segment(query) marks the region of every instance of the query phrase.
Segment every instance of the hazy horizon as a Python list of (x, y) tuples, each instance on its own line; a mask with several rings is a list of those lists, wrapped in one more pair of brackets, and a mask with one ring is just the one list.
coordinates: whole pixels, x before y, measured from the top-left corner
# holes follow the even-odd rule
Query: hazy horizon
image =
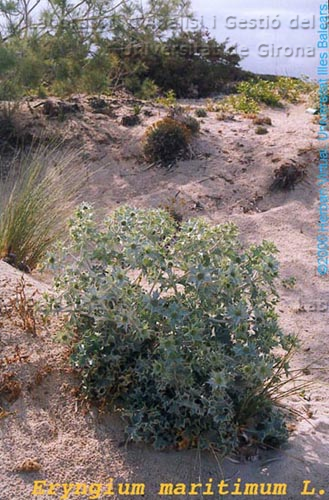
[[(317, 25), (320, 5), (326, 2), (319, 0), (289, 0), (289, 4), (282, 0), (276, 0), (275, 7), (272, 0), (249, 0), (247, 7), (245, 0), (230, 0), (228, 7), (226, 0), (207, 0), (207, 4), (202, 0), (192, 0), (192, 7), (200, 24), (203, 15), (204, 25), (209, 28), (211, 33), (220, 42), (229, 37), (231, 43), (237, 43), (240, 49), (245, 46), (250, 49), (249, 56), (240, 63), (242, 67), (257, 73), (272, 74), (280, 74), (290, 76), (298, 76), (306, 74), (312, 78), (316, 78), (317, 55), (309, 57), (305, 55), (312, 53), (307, 47), (316, 47), (317, 33)], [(282, 26), (278, 29), (227, 29), (226, 20), (230, 15), (240, 20), (259, 19), (263, 16), (269, 16), (272, 20), (278, 15)], [(313, 15), (315, 15), (315, 29), (290, 29), (289, 22), (298, 15), (303, 19), (309, 19), (313, 24)], [(287, 57), (281, 54), (277, 57), (272, 57), (272, 44), (277, 55), (277, 47), (292, 48), (295, 54), (297, 47), (306, 48), (304, 57), (296, 56)], [(271, 55), (267, 57), (260, 57), (258, 50), (261, 44), (269, 45)]]
[[(326, 0), (288, 0), (276, 0), (274, 7), (273, 0), (249, 0), (247, 7), (245, 0), (206, 0), (192, 0), (192, 9), (198, 22), (196, 28), (202, 24), (208, 27), (212, 35), (220, 42), (228, 38), (232, 44), (238, 44), (238, 53), (244, 47), (249, 48), (249, 55), (241, 61), (242, 68), (258, 73), (269, 74), (280, 74), (288, 76), (296, 76), (307, 75), (312, 78), (316, 78), (317, 56), (315, 49), (315, 56), (307, 57), (307, 47), (316, 47), (317, 35), (317, 27), (320, 4), (324, 4)], [(279, 18), (282, 26), (278, 29), (228, 29), (225, 22), (229, 16), (242, 20), (259, 19), (270, 15), (270, 19)], [(312, 23), (314, 15), (316, 24), (314, 30), (313, 26), (307, 29), (289, 29), (289, 21), (298, 15), (303, 19), (307, 19)], [(281, 54), (277, 54), (277, 47), (285, 47), (295, 50), (299, 47), (305, 47), (305, 57), (295, 56), (287, 57)], [(274, 46), (275, 53), (265, 57), (259, 56), (259, 48), (262, 44), (269, 47), (271, 53)], [(40, 11), (45, 3), (41, 0), (36, 12)], [(189, 29), (190, 25), (186, 25), (184, 20), (185, 29)], [(74, 4), (79, 0), (73, 0)]]

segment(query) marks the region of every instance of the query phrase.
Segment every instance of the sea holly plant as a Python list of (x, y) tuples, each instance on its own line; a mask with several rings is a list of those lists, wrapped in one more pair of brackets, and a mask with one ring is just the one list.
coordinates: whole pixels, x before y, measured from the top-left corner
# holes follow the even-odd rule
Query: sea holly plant
[(244, 248), (239, 241), (237, 228), (231, 223), (214, 226), (200, 218), (178, 223), (166, 210), (145, 210), (120, 207), (99, 227), (94, 221), (92, 207), (83, 203), (70, 223), (70, 242), (61, 252), (50, 257), (50, 262), (55, 272), (55, 296), (48, 299), (49, 310), (66, 314), (65, 340), (72, 346), (71, 362), (81, 375), (81, 389), (88, 398), (100, 400), (111, 408), (119, 409), (126, 420), (127, 437), (132, 440), (150, 442), (157, 448), (196, 446), (203, 448), (214, 447), (225, 455), (239, 444), (242, 433), (261, 443), (276, 445), (284, 441), (287, 435), (284, 418), (271, 399), (274, 384), (280, 385), (283, 377), (288, 375), (288, 364), (282, 362), (283, 354), (291, 349), (294, 339), (280, 331), (275, 308), (278, 299), (275, 288), (278, 267), (273, 244), (268, 242)]

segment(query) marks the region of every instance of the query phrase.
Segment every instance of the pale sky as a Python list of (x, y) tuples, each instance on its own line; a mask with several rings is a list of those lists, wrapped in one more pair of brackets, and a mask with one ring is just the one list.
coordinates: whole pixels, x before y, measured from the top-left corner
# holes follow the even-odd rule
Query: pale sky
[[(201, 24), (202, 15), (205, 23), (218, 41), (222, 41), (228, 36), (232, 42), (239, 44), (240, 48), (245, 47), (249, 48), (249, 55), (242, 63), (243, 67), (259, 73), (280, 74), (292, 76), (298, 76), (305, 74), (315, 78), (318, 54), (313, 55), (312, 49), (316, 44), (320, 5), (326, 3), (326, 0), (192, 0), (192, 6)], [(234, 17), (238, 20), (247, 21), (254, 19), (258, 20), (257, 29), (244, 29), (238, 28), (230, 29), (226, 27), (228, 17)], [(270, 21), (277, 18), (281, 23), (281, 27), (277, 29), (259, 29), (259, 22), (260, 18), (270, 16)], [(304, 20), (309, 20), (308, 29), (302, 29), (300, 22)], [(295, 29), (290, 29), (290, 21), (297, 27), (297, 16), (299, 16), (299, 27)], [(293, 50), (293, 55), (288, 57), (283, 54), (284, 49), (289, 56)], [(300, 48), (298, 58), (296, 54), (296, 48)], [(302, 49), (304, 49), (304, 57), (301, 57)], [(278, 56), (278, 47), (282, 48)], [(272, 44), (274, 48), (274, 55), (272, 51)], [(236, 20), (231, 20), (232, 25)], [(315, 27), (312, 26), (315, 20)]]

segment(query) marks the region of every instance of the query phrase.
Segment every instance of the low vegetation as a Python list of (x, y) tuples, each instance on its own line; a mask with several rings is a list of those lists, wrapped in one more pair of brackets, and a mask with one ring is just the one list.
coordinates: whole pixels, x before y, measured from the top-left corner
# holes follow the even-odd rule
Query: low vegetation
[(274, 172), (274, 178), (269, 189), (274, 190), (290, 190), (294, 189), (297, 183), (305, 179), (306, 175), (306, 170), (304, 166), (299, 164), (295, 162), (288, 162), (278, 167)]
[(61, 339), (71, 344), (71, 362), (81, 375), (81, 389), (85, 396), (121, 411), (127, 422), (126, 431), (127, 439), (152, 443), (157, 448), (214, 447), (224, 454), (236, 447), (242, 438), (275, 446), (288, 438), (282, 412), (273, 404), (288, 372), (288, 361), (278, 353), (289, 353), (295, 340), (283, 334), (278, 324), (275, 306), (277, 299), (275, 280), (278, 274), (278, 264), (274, 256), (276, 247), (267, 242), (247, 248), (241, 246), (235, 225), (229, 224), (213, 226), (201, 219), (177, 222), (166, 210), (137, 210), (125, 207), (116, 210), (100, 229), (95, 224), (91, 208), (83, 203), (70, 225), (71, 238), (59, 257), (53, 256), (48, 259), (56, 276), (55, 283), (56, 297), (48, 298), (49, 312), (66, 311), (66, 328)]
[(6, 259), (12, 264), (24, 270), (33, 269), (42, 259), (52, 243), (64, 235), (67, 220), (77, 202), (78, 197), (77, 193), (83, 182), (76, 172), (74, 165), (78, 159), (78, 153), (66, 149), (64, 145), (45, 146), (41, 145), (29, 150), (23, 150), (17, 154), (5, 170), (0, 170), (0, 257)]
[(187, 153), (189, 144), (191, 137), (191, 130), (183, 123), (173, 118), (166, 117), (153, 125), (147, 130), (143, 148), (145, 157), (149, 162), (159, 163), (164, 166), (167, 166), (181, 158)]
[(270, 117), (261, 115), (257, 116), (258, 117), (253, 118), (253, 123), (256, 125), (266, 125), (270, 126), (272, 125), (272, 121)]
[(264, 135), (268, 133), (268, 129), (267, 128), (260, 125), (255, 129), (255, 133), (258, 135)]
[(293, 78), (281, 77), (277, 78), (273, 77), (273, 81), (259, 78), (252, 78), (241, 82), (236, 85), (236, 93), (228, 96), (216, 103), (208, 102), (208, 110), (216, 112), (237, 112), (242, 114), (251, 115), (258, 114), (262, 106), (279, 107), (283, 107), (285, 102), (296, 103), (300, 101), (304, 95), (313, 91), (315, 85), (311, 82)]
[(199, 118), (203, 118), (207, 117), (207, 110), (203, 108), (199, 108), (195, 110), (195, 115)]

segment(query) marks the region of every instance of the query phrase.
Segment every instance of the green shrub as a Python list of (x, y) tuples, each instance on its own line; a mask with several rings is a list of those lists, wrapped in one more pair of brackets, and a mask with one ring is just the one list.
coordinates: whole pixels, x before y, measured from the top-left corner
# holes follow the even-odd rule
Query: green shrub
[(206, 109), (202, 108), (199, 108), (195, 110), (195, 114), (198, 118), (202, 118), (207, 117), (207, 113)]
[(257, 114), (260, 110), (258, 103), (254, 99), (243, 94), (236, 95), (232, 95), (228, 97), (224, 100), (223, 104), (226, 109), (231, 109), (237, 112), (247, 114)]
[(56, 297), (48, 298), (50, 311), (66, 310), (67, 318), (64, 340), (71, 344), (73, 366), (79, 370), (82, 380), (81, 389), (88, 398), (99, 399), (111, 407), (119, 408), (127, 420), (126, 433), (131, 440), (151, 442), (156, 448), (191, 446), (208, 448), (213, 445), (223, 453), (227, 453), (238, 444), (241, 431), (259, 442), (276, 445), (286, 439), (287, 433), (282, 415), (272, 402), (271, 396), (276, 394), (273, 385), (282, 383), (282, 371), (289, 368), (277, 352), (290, 350), (293, 339), (283, 334), (278, 325), (275, 309), (277, 298), (274, 285), (278, 270), (274, 246), (268, 242), (244, 249), (239, 242), (236, 228), (232, 223), (213, 227), (202, 218), (178, 223), (166, 210), (137, 210), (125, 207), (116, 210), (100, 229), (95, 225), (91, 208), (85, 204), (80, 207), (71, 223), (71, 242), (62, 251), (60, 258), (50, 257), (55, 276)]
[(76, 203), (78, 190), (82, 183), (80, 170), (78, 175), (73, 163), (77, 161), (78, 154), (68, 150), (60, 144), (56, 146), (38, 146), (36, 149), (19, 153), (5, 171), (0, 170), (0, 258), (10, 257), (23, 266), (33, 269), (42, 259), (53, 243), (64, 234), (68, 217), (72, 214), (73, 208)]
[(251, 80), (249, 81), (242, 82), (237, 85), (237, 89), (238, 93), (244, 95), (247, 99), (251, 99), (258, 103), (263, 103), (270, 106), (277, 107), (283, 106), (280, 101), (280, 96), (277, 90), (277, 86), (276, 82), (264, 80)]
[(135, 92), (137, 97), (138, 97), (145, 100), (150, 100), (155, 98), (159, 93), (159, 88), (153, 81), (148, 78), (145, 78), (142, 82), (139, 90)]
[(163, 105), (161, 106), (168, 107), (175, 106), (177, 101), (175, 93), (173, 90), (170, 90), (166, 92), (164, 96), (157, 98), (156, 101), (157, 103)]
[(294, 103), (298, 103), (303, 95), (304, 94), (309, 94), (315, 88), (315, 84), (310, 81), (307, 81), (300, 79), (284, 77), (280, 77), (276, 82), (276, 86), (278, 93), (283, 100)]
[(184, 124), (174, 119), (167, 117), (153, 125), (147, 130), (144, 145), (144, 154), (147, 160), (153, 162), (158, 162), (165, 166), (174, 162), (185, 154), (188, 148), (190, 137), (190, 131)]
[(284, 278), (281, 282), (282, 286), (287, 289), (294, 289), (296, 285), (297, 281), (297, 279), (293, 276), (290, 277), (285, 279)]
[(238, 93), (228, 96), (218, 103), (208, 103), (208, 111), (224, 112), (235, 111), (239, 113), (250, 114), (257, 114), (260, 110), (260, 104), (263, 104), (274, 107), (282, 107), (282, 100), (290, 102), (298, 102), (304, 92), (310, 92), (314, 85), (308, 82), (304, 82), (301, 80), (282, 77), (272, 81), (259, 79), (257, 80), (252, 79), (238, 83), (236, 89)]
[(216, 115), (216, 119), (219, 121), (225, 121), (234, 120), (234, 115), (232, 113), (221, 111)]

